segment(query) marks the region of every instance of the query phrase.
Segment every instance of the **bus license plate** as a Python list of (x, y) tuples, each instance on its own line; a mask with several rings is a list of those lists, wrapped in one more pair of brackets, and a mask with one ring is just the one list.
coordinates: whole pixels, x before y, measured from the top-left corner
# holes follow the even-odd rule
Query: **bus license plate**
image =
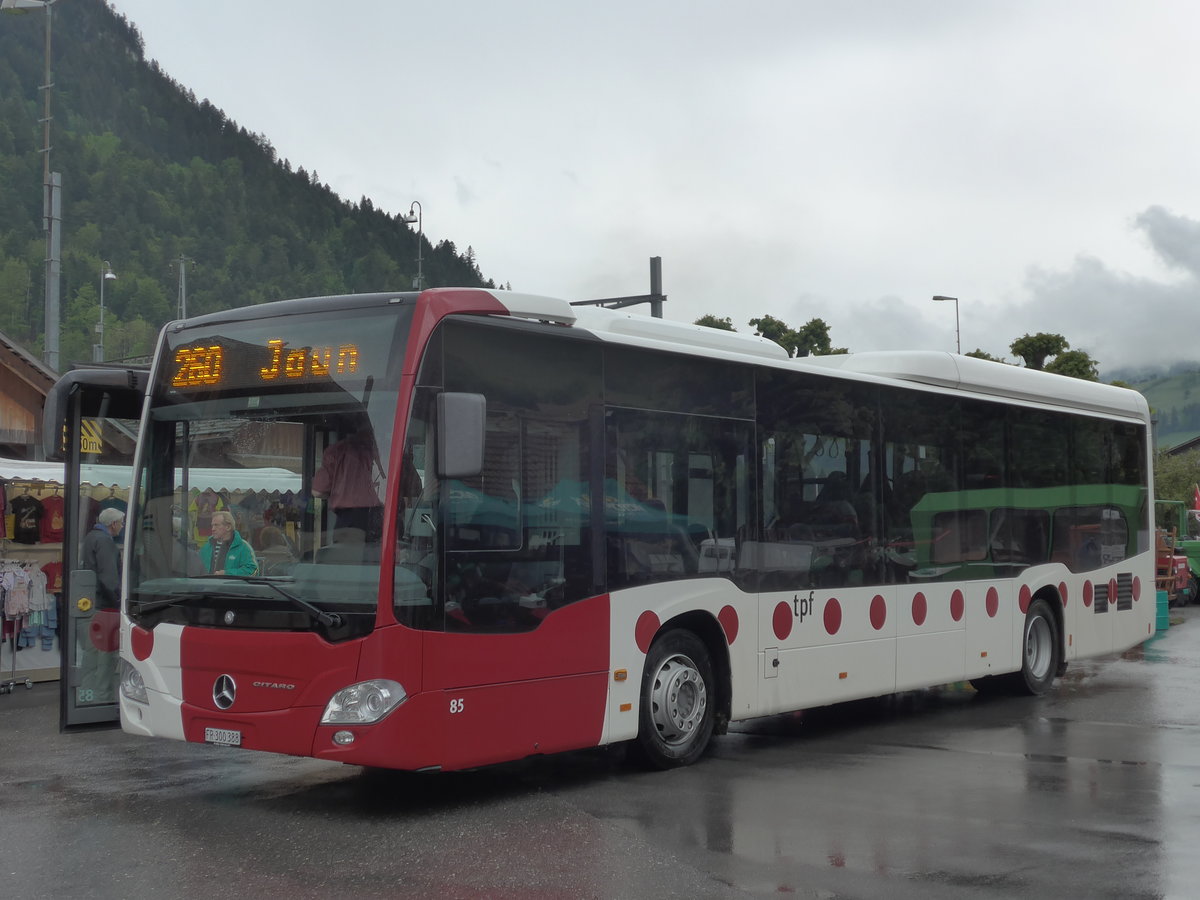
[(205, 727), (204, 738), (205, 742), (221, 745), (230, 746), (240, 746), (241, 742), (241, 732), (234, 730)]

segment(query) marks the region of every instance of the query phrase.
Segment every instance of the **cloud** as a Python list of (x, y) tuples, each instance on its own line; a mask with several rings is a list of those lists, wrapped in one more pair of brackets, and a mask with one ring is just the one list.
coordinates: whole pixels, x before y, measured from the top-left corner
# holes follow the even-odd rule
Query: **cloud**
[(1099, 362), (1102, 372), (1123, 367), (1168, 367), (1178, 362), (1197, 359), (1195, 323), (1200, 306), (1200, 223), (1153, 205), (1134, 218), (1135, 226), (1143, 232), (1157, 256), (1184, 276), (1171, 282), (1117, 271), (1096, 257), (1080, 256), (1068, 271), (1032, 269), (1026, 278), (1027, 301), (1013, 311), (1012, 321), (1029, 325), (1029, 330), (1060, 333), (1070, 341), (1072, 348), (1086, 350)]
[[(424, 204), (426, 236), (474, 247), (483, 273), (525, 291), (575, 299), (644, 293), (648, 257), (662, 256), (667, 317), (688, 322), (706, 313), (730, 317), (743, 330), (749, 317), (771, 314), (797, 327), (817, 316), (829, 323), (834, 344), (855, 350), (955, 348), (955, 310), (932, 295), (959, 296), (962, 348), (1010, 357), (1009, 344), (1026, 333), (1056, 332), (1109, 368), (1196, 359), (1191, 333), (1200, 282), (1200, 221), (1166, 208), (1200, 194), (1200, 121), (1186, 115), (1200, 72), (1200, 55), (1192, 52), (1200, 6), (1164, 0), (1127, 4), (1081, 0), (982, 0), (976, 3), (752, 0), (744, 8), (698, 0), (682, 18), (673, 3), (558, 4), (551, 12), (532, 0), (418, 5), (369, 0), (352, 16), (330, 16), (313, 0), (260, 0), (243, 16), (244, 0), (211, 0), (198, 14), (191, 4), (158, 0), (113, 0), (143, 32), (148, 53), (185, 84), (350, 199), (368, 195), (379, 209), (403, 213), (415, 197)], [(222, 47), (222, 66), (212, 65), (211, 46)]]
[(455, 185), (455, 196), (460, 207), (468, 207), (474, 205), (478, 198), (476, 193), (462, 178), (455, 176), (453, 180)]
[(1157, 204), (1147, 209), (1135, 219), (1135, 223), (1145, 232), (1157, 254), (1170, 266), (1186, 269), (1193, 277), (1200, 276), (1200, 222), (1173, 214)]

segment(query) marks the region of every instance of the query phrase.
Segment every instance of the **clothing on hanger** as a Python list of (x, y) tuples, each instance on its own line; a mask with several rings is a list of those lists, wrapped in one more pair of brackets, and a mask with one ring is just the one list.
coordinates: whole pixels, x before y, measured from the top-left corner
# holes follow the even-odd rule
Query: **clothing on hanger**
[(65, 517), (65, 502), (62, 496), (56, 493), (48, 497), (42, 499), (43, 514), (40, 525), (40, 541), (46, 543), (54, 543), (63, 541), (63, 532)]
[(41, 522), (45, 514), (45, 510), (41, 503), (26, 491), (12, 500), (9, 504), (11, 513), (14, 517), (14, 532), (12, 539), (18, 543), (31, 544), (37, 544), (41, 537)]

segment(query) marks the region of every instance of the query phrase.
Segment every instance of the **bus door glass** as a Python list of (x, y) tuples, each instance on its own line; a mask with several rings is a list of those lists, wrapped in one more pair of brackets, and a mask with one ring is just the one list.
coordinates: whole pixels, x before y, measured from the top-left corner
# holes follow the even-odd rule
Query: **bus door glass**
[(66, 398), (64, 430), (64, 485), (62, 577), (60, 716), (60, 728), (117, 722), (118, 656), (120, 636), (120, 583), (125, 523), (142, 392), (122, 387), (76, 384)]

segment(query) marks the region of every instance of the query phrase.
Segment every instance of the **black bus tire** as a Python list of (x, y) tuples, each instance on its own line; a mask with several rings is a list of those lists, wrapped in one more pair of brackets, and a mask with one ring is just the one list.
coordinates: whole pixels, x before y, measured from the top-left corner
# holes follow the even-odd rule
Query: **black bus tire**
[(1020, 692), (1036, 696), (1047, 693), (1059, 671), (1061, 659), (1061, 647), (1058, 624), (1046, 600), (1037, 599), (1032, 602), (1026, 615), (1021, 646), (1021, 671), (1013, 675), (1013, 684)]
[(637, 757), (648, 766), (659, 769), (669, 769), (693, 764), (705, 752), (713, 733), (717, 695), (710, 655), (704, 643), (692, 632), (682, 629), (674, 629), (663, 634), (655, 640), (648, 653), (642, 679), (638, 736), (634, 745)]

